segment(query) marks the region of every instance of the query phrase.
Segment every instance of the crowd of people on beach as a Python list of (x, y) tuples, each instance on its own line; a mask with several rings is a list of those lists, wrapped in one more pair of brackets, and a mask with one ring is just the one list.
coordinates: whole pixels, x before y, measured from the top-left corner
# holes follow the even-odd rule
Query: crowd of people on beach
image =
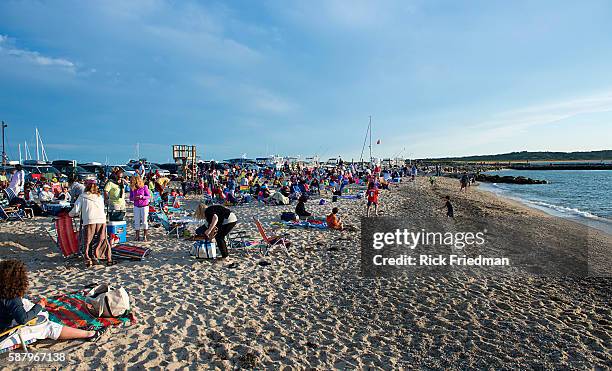
[[(43, 178), (27, 181), (21, 166), (17, 165), (10, 175), (0, 174), (0, 187), (9, 197), (11, 206), (19, 208), (28, 216), (66, 214), (80, 220), (83, 247), (82, 254), (87, 268), (101, 263), (110, 266), (115, 264), (107, 236), (107, 222), (124, 221), (129, 203), (133, 208), (133, 225), (136, 241), (147, 241), (151, 210), (164, 213), (168, 207), (181, 207), (168, 203), (193, 193), (200, 201), (193, 216), (196, 222), (202, 223), (195, 231), (196, 237), (215, 241), (223, 259), (229, 256), (226, 238), (238, 223), (238, 216), (229, 208), (251, 203), (264, 207), (295, 203), (293, 217), (296, 222), (314, 220), (323, 221), (330, 230), (355, 230), (344, 222), (336, 202), (325, 215), (317, 216), (307, 210), (310, 197), (332, 196), (332, 203), (347, 195), (348, 190), (358, 190), (358, 195), (351, 195), (365, 200), (364, 216), (380, 215), (380, 192), (406, 177), (413, 182), (418, 172), (417, 166), (382, 169), (379, 165), (363, 168), (348, 163), (330, 167), (313, 167), (285, 164), (281, 167), (251, 169), (237, 165), (220, 169), (213, 163), (202, 167), (193, 181), (172, 181), (156, 172), (147, 172), (142, 162), (133, 176), (128, 177), (121, 167), (113, 168), (108, 175), (101, 174), (97, 180), (82, 181), (76, 176), (63, 184), (57, 178), (47, 179)], [(23, 263), (16, 261), (2, 261), (0, 265), (0, 275), (8, 285), (0, 291), (0, 328), (22, 325), (44, 311), (44, 303), (35, 304), (23, 298), (27, 288), (27, 276)], [(38, 332), (30, 335), (35, 338), (66, 339), (97, 339), (102, 334), (98, 331), (79, 330), (51, 322)], [(455, 217), (450, 197), (444, 198), (447, 217)], [(462, 190), (466, 179), (462, 177), (460, 181)], [(321, 197), (320, 205), (326, 201)], [(63, 206), (56, 209), (52, 205)]]

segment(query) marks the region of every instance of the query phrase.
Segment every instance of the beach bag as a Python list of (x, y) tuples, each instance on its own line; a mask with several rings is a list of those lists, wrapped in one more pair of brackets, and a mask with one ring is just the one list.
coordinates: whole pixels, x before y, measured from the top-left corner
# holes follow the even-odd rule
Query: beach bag
[(293, 221), (297, 219), (297, 217), (295, 213), (293, 212), (282, 212), (280, 217), (282, 221)]
[(216, 243), (212, 241), (204, 240), (202, 241), (197, 241), (193, 243), (191, 250), (189, 254), (199, 259), (216, 259), (217, 253)]
[(124, 315), (131, 310), (130, 298), (126, 290), (122, 287), (118, 287), (116, 288), (107, 284), (101, 284), (91, 289), (87, 294), (88, 302), (93, 307), (92, 314), (97, 317), (119, 317)]

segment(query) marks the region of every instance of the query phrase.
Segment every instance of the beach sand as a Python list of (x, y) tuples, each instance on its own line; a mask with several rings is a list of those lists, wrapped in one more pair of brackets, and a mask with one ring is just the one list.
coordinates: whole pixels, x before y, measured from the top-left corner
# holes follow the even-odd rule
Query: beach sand
[[(415, 183), (405, 183), (381, 194), (384, 215), (432, 218), (466, 227), (488, 227), (494, 246), (523, 250), (544, 249), (578, 260), (588, 257), (589, 278), (545, 277), (526, 270), (507, 275), (453, 274), (442, 276), (409, 276), (369, 279), (360, 277), (359, 232), (349, 232), (285, 229), (293, 243), (288, 257), (280, 248), (263, 258), (256, 253), (232, 251), (229, 261), (197, 261), (189, 256), (190, 242), (164, 236), (161, 228), (153, 228), (148, 245), (154, 253), (142, 262), (125, 262), (110, 268), (83, 269), (82, 262), (65, 262), (44, 230), (51, 225), (50, 217), (0, 224), (0, 259), (22, 259), (30, 269), (31, 296), (46, 296), (78, 289), (90, 283), (107, 282), (125, 287), (131, 295), (138, 322), (134, 326), (110, 329), (110, 334), (98, 343), (40, 341), (31, 347), (34, 352), (65, 352), (69, 369), (129, 367), (174, 369), (179, 368), (298, 368), (494, 368), (611, 368), (612, 318), (610, 310), (612, 237), (472, 187), (460, 194), (457, 180), (440, 178), (434, 190), (423, 177)], [(262, 206), (255, 204), (233, 208), (241, 222), (236, 229), (249, 231), (253, 237), (257, 236), (251, 217), (257, 215), (268, 229), (283, 211), (292, 211), (294, 206)], [(306, 206), (321, 217), (337, 204), (345, 222), (358, 226), (364, 211), (364, 200), (342, 200), (321, 206), (313, 196)], [(442, 197), (449, 194), (457, 213), (454, 222), (444, 216)], [(6, 355), (0, 356), (0, 367), (30, 368), (34, 365), (9, 363)], [(258, 265), (264, 259), (269, 265)]]

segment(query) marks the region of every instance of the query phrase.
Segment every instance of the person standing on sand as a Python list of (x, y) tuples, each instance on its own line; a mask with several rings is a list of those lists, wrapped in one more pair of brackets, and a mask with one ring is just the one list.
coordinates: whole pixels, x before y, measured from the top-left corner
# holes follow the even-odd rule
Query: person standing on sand
[(13, 192), (16, 196), (20, 191), (23, 191), (25, 183), (25, 173), (21, 165), (17, 164), (16, 166), (15, 164), (15, 170), (11, 177), (9, 187)]
[[(73, 217), (77, 216), (81, 217), (84, 233), (85, 250), (84, 251), (86, 267), (93, 267), (93, 259), (106, 259), (107, 267), (115, 264), (111, 256), (111, 250), (106, 237), (106, 217), (103, 197), (101, 195), (95, 180), (87, 183), (85, 188), (85, 192), (78, 197), (73, 208), (68, 214)], [(91, 246), (95, 235), (99, 236), (95, 245)], [(91, 256), (90, 252), (93, 252), (93, 257)]]
[(70, 185), (69, 192), (72, 200), (77, 200), (80, 195), (85, 191), (85, 187), (84, 186), (77, 177), (73, 177), (70, 181)]
[(134, 169), (136, 174), (142, 178), (144, 178), (146, 170), (143, 160), (140, 160)]
[(468, 190), (467, 189), (469, 179), (468, 178), (467, 173), (464, 172), (461, 177), (460, 180), (460, 184), (461, 186), (460, 191)]
[(373, 203), (374, 207), (375, 215), (378, 216), (378, 199), (380, 191), (379, 190), (376, 186), (374, 182), (370, 182), (368, 186), (367, 195), (367, 200), (366, 217), (369, 217), (370, 213), (370, 208)]
[(126, 206), (124, 195), (126, 182), (123, 177), (124, 173), (122, 169), (120, 169), (110, 175), (109, 179), (104, 188), (105, 195), (108, 200), (109, 214), (109, 221), (123, 221), (125, 216)]
[(136, 240), (140, 242), (140, 230), (143, 229), (143, 241), (147, 242), (148, 220), (149, 203), (151, 196), (151, 194), (148, 187), (146, 187), (143, 180), (140, 176), (136, 175), (131, 178), (130, 189), (130, 200), (134, 202), (134, 227), (136, 231)]
[(453, 218), (454, 216), (454, 211), (453, 206), (450, 201), (450, 196), (446, 195), (448, 196), (445, 196), (445, 200), (446, 200), (445, 204), (442, 208), (442, 209), (446, 208), (447, 210), (447, 217)]

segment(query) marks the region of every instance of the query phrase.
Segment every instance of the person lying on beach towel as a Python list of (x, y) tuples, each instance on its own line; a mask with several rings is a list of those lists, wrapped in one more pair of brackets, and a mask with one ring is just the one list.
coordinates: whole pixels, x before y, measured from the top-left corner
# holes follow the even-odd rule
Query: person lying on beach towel
[[(24, 325), (37, 318), (36, 324), (22, 328), (21, 333), (24, 342), (28, 343), (44, 339), (62, 340), (75, 339), (88, 339), (93, 342), (99, 339), (104, 330), (90, 331), (66, 326), (51, 319), (48, 312), (44, 310), (46, 303), (44, 299), (37, 305), (24, 298), (29, 285), (26, 268), (22, 261), (15, 260), (0, 261), (0, 280), (2, 284), (0, 288), (0, 333), (19, 325)], [(12, 348), (21, 342), (16, 337), (14, 333), (10, 333), (4, 337), (0, 339), (0, 350)]]

